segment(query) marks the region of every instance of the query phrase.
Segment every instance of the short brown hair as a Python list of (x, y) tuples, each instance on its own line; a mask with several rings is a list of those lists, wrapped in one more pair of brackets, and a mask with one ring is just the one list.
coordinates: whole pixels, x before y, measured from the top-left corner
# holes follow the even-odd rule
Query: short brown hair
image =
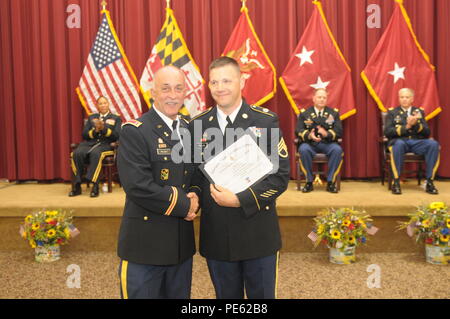
[(230, 57), (226, 56), (223, 56), (216, 59), (211, 63), (209, 67), (209, 71), (210, 71), (217, 68), (223, 67), (227, 65), (231, 65), (235, 67), (238, 72), (240, 73), (240, 67), (237, 61), (234, 59)]

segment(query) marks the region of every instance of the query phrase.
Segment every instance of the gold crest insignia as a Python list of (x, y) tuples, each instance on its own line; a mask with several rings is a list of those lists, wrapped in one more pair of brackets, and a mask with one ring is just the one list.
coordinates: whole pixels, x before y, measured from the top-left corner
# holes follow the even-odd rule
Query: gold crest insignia
[(169, 179), (169, 175), (170, 171), (169, 169), (162, 169), (161, 172), (161, 180), (166, 181)]

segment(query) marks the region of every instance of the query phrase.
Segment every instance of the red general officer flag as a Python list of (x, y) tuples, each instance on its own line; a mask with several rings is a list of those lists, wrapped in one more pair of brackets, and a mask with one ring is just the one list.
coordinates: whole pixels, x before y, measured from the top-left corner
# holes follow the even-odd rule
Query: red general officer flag
[(249, 104), (260, 105), (273, 97), (276, 91), (276, 71), (256, 33), (248, 14), (248, 10), (245, 4), (241, 10), (241, 15), (230, 37), (222, 55), (234, 58), (240, 65), (242, 73), (245, 79), (245, 86), (243, 90), (243, 96)]
[(328, 105), (330, 107), (339, 109), (340, 115), (342, 120), (356, 113), (351, 76), (351, 70), (337, 44), (327, 22), (320, 1), (313, 1), (315, 8), (308, 24), (285, 70), (280, 78), (280, 82), (284, 90), (292, 107), (297, 115), (300, 113), (300, 109), (308, 107), (312, 105), (312, 97), (315, 90), (320, 88), (324, 88), (329, 92)]
[(412, 28), (410, 20), (405, 9), (402, 4), (402, 0), (396, 0), (397, 4), (390, 21), (384, 33), (381, 38), (361, 75), (370, 93), (375, 100), (381, 110), (385, 113), (387, 108), (395, 107), (399, 104), (398, 99), (398, 90), (406, 87), (415, 90), (415, 102), (416, 106), (421, 107), (425, 110), (427, 120), (435, 116), (441, 111), (435, 76), (435, 67), (430, 63), (430, 59), (419, 44)]

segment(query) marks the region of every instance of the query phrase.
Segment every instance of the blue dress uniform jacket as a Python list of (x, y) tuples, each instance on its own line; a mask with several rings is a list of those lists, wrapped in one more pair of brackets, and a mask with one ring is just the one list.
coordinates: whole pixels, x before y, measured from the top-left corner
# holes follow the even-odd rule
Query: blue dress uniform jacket
[(99, 132), (95, 132), (94, 120), (100, 118), (100, 114), (96, 113), (89, 116), (85, 126), (82, 133), (83, 139), (89, 144), (87, 145), (93, 146), (99, 143), (108, 145), (118, 140), (119, 138), (121, 127), (122, 122), (120, 116), (110, 113), (104, 118), (105, 126), (103, 130)]
[[(308, 138), (308, 137), (312, 130), (315, 130), (319, 125), (323, 127), (328, 132), (328, 136), (326, 138), (322, 138), (322, 143), (330, 143), (337, 142), (342, 136), (342, 125), (338, 111), (336, 109), (332, 109), (326, 106), (323, 111), (323, 116), (318, 116), (315, 111), (314, 107), (310, 107), (306, 110), (302, 110), (300, 114), (297, 122), (296, 131), (300, 143), (305, 142), (311, 144), (317, 144), (313, 141)], [(316, 132), (316, 137), (321, 135)]]
[[(122, 185), (126, 193), (126, 201), (119, 235), (118, 248), (118, 256), (124, 260), (138, 264), (159, 265), (172, 265), (179, 264), (193, 256), (195, 252), (195, 245), (193, 223), (184, 220), (190, 207), (190, 200), (185, 196), (192, 174), (191, 165), (181, 163), (177, 164), (172, 161), (171, 150), (179, 141), (171, 140), (172, 131), (152, 108), (139, 119), (128, 122), (122, 126), (121, 141), (118, 152), (118, 168)], [(187, 127), (187, 121), (181, 120), (180, 127)]]
[(114, 155), (114, 153), (110, 144), (117, 141), (119, 137), (121, 129), (121, 118), (117, 115), (110, 113), (103, 118), (105, 124), (103, 130), (99, 132), (95, 132), (94, 120), (100, 118), (100, 114), (96, 113), (89, 116), (84, 127), (82, 134), (84, 141), (79, 144), (79, 145), (71, 155), (72, 170), (74, 175), (74, 180), (77, 184), (82, 182), (82, 174), (85, 165), (86, 159), (89, 159), (89, 165), (87, 169), (86, 176), (87, 179), (95, 183), (97, 182), (100, 174), (102, 162), (105, 156)]
[(411, 115), (420, 114), (420, 118), (414, 126), (410, 129), (406, 129), (407, 120), (408, 114), (399, 106), (389, 110), (386, 118), (386, 122), (384, 132), (385, 136), (389, 139), (388, 145), (390, 146), (394, 144), (397, 139), (424, 139), (429, 138), (430, 134), (430, 130), (427, 123), (425, 119), (425, 114), (423, 110), (419, 108), (415, 107), (411, 107)]
[[(198, 193), (201, 203), (200, 238), (200, 254), (209, 259), (220, 261), (239, 261), (263, 257), (275, 254), (281, 247), (281, 239), (275, 199), (287, 189), (289, 179), (290, 167), (287, 148), (279, 128), (278, 116), (270, 110), (248, 105), (244, 101), (232, 127), (236, 128), (253, 128), (258, 133), (264, 128), (268, 129), (275, 128), (279, 134), (278, 145), (274, 145), (279, 161), (279, 170), (237, 195), (241, 204), (239, 208), (220, 207), (211, 196), (210, 189), (210, 183), (199, 169), (195, 171), (192, 183), (191, 191)], [(208, 128), (219, 128), (217, 117), (217, 108), (215, 107), (206, 111), (191, 121), (189, 127), (191, 135), (194, 139), (192, 143), (194, 149), (203, 152), (211, 141), (209, 137), (204, 134)], [(196, 122), (202, 122), (202, 133), (201, 140), (196, 140), (195, 131)], [(269, 136), (267, 146), (267, 154), (270, 154), (271, 145)]]

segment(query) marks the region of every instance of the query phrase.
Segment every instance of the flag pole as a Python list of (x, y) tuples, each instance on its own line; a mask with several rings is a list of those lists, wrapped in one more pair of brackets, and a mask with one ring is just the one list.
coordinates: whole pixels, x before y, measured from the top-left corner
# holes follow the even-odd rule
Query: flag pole
[(170, 9), (170, 0), (166, 0), (167, 7), (166, 5), (167, 9)]
[(106, 10), (107, 2), (104, 0), (101, 2), (102, 8), (102, 10), (105, 11)]
[(241, 0), (242, 4), (242, 8), (241, 9), (247, 8), (246, 7), (246, 1), (248, 0)]

